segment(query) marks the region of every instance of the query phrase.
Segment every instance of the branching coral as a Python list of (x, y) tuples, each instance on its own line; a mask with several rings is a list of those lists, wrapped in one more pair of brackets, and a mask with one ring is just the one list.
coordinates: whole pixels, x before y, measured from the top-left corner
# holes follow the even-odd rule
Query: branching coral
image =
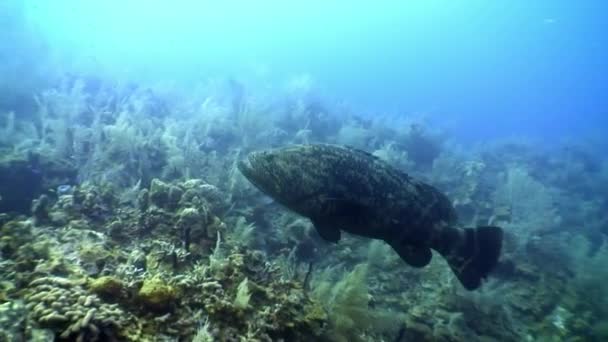
[(121, 338), (136, 341), (138, 328), (132, 316), (115, 304), (107, 304), (101, 301), (96, 295), (88, 293), (80, 284), (67, 278), (53, 277), (41, 277), (30, 283), (28, 287), (29, 292), (25, 297), (31, 318), (43, 327), (51, 328), (60, 332), (58, 336), (63, 339), (73, 338), (79, 341), (97, 341)]

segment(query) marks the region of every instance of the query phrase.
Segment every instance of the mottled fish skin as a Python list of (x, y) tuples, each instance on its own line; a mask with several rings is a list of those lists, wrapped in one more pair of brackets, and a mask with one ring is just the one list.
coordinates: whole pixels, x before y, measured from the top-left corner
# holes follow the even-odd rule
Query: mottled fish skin
[(325, 144), (293, 146), (274, 151), (254, 152), (248, 157), (251, 164), (269, 172), (263, 176), (249, 173), (244, 165), (240, 169), (255, 184), (259, 182), (264, 183), (263, 177), (271, 177), (272, 181), (258, 187), (279, 202), (297, 213), (315, 220), (332, 215), (336, 205), (346, 203), (362, 210), (362, 222), (351, 222), (348, 218), (344, 218), (344, 222), (336, 222), (343, 231), (378, 239), (394, 238), (399, 235), (407, 236), (408, 229), (426, 229), (438, 223), (445, 224), (453, 224), (456, 220), (456, 214), (447, 198), (432, 186), (419, 182), (373, 155), (350, 147)]
[(431, 249), (438, 251), (446, 260), (463, 285), (468, 289), (475, 289), (497, 263), (502, 245), (502, 231), (499, 227), (455, 228), (457, 216), (448, 198), (432, 186), (418, 181), (369, 153), (350, 147), (326, 144), (296, 145), (273, 150), (249, 153), (247, 160), (238, 163), (239, 169), (255, 186), (284, 206), (310, 219), (321, 236), (327, 241), (336, 242), (340, 239), (340, 231), (383, 240), (390, 244), (408, 264), (417, 267), (424, 267), (432, 257)]

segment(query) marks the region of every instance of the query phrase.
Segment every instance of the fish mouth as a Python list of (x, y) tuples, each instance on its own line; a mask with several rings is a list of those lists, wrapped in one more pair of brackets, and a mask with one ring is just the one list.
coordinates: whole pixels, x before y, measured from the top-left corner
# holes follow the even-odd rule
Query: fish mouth
[(264, 151), (260, 152), (251, 152), (245, 159), (238, 162), (237, 167), (244, 176), (257, 188), (264, 193), (269, 194), (276, 194), (276, 189), (275, 178), (274, 178), (271, 165), (268, 164), (267, 155)]
[(258, 153), (254, 152), (248, 155), (245, 159), (238, 162), (237, 167), (242, 174), (254, 185), (262, 190), (261, 183), (262, 176), (260, 173), (260, 163), (256, 162)]
[(239, 170), (247, 179), (252, 180), (254, 173), (254, 168), (251, 161), (251, 155), (248, 155), (246, 159), (242, 160), (237, 163), (237, 167)]

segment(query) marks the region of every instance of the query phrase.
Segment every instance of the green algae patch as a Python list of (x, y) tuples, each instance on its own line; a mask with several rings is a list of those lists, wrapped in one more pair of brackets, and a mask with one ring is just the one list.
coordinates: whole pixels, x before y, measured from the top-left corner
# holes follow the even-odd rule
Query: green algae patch
[(138, 299), (143, 306), (148, 309), (157, 312), (166, 312), (171, 311), (177, 299), (177, 292), (174, 287), (168, 284), (159, 277), (155, 277), (144, 280), (144, 282), (138, 293)]
[(105, 299), (117, 300), (123, 297), (125, 289), (125, 284), (119, 279), (115, 277), (111, 276), (104, 276), (90, 281), (89, 286), (90, 291)]

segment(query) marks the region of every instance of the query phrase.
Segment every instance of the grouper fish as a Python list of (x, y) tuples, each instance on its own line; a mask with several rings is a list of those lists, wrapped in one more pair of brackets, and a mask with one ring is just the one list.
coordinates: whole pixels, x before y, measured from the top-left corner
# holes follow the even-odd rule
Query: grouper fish
[(341, 231), (370, 238), (383, 240), (391, 246), (407, 264), (418, 268), (426, 266), (431, 261), (433, 249), (443, 256), (461, 284), (470, 291), (478, 288), (498, 262), (502, 245), (503, 233), (500, 227), (458, 228), (456, 213), (448, 198), (435, 188), (413, 178), (371, 154), (351, 147), (326, 144), (296, 145), (270, 150), (252, 152), (237, 165), (242, 174), (257, 188), (285, 207), (311, 220), (320, 236), (325, 240), (336, 243), (340, 240)]

